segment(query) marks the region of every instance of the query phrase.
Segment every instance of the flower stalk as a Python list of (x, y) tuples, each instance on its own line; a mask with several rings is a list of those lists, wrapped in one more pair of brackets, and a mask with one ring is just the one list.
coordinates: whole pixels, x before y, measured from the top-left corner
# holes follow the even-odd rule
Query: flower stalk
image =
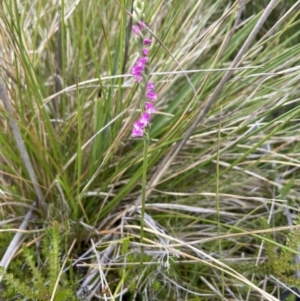
[[(149, 56), (152, 39), (145, 37), (147, 26), (142, 20), (145, 18), (143, 13), (144, 7), (144, 1), (140, 0), (134, 1), (133, 12), (134, 25), (131, 27), (135, 35), (138, 47), (140, 52), (140, 56), (133, 67), (131, 73), (135, 80), (139, 85), (142, 97), (141, 108), (141, 114), (138, 120), (133, 123), (131, 137), (144, 137), (144, 144), (142, 182), (142, 198), (140, 239), (141, 244), (143, 244), (145, 211), (146, 195), (146, 185), (148, 157), (149, 138), (147, 128), (150, 123), (152, 114), (156, 112), (156, 108), (154, 103), (157, 99), (157, 95), (153, 81), (149, 81)], [(140, 263), (141, 275), (143, 272), (144, 250), (142, 246), (141, 246), (140, 259)]]

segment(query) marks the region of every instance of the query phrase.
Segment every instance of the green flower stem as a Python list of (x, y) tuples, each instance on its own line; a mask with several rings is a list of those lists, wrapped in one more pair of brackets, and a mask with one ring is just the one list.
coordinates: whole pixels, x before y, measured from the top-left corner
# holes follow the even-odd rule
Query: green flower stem
[(142, 200), (141, 205), (142, 203), (141, 212), (141, 219), (140, 238), (141, 245), (140, 260), (140, 267), (142, 273), (143, 265), (143, 248), (142, 243), (143, 245), (144, 227), (144, 216), (145, 212), (146, 194), (146, 185), (147, 167), (148, 155), (148, 151), (149, 139), (148, 134), (145, 130), (144, 141), (143, 164), (142, 183)]

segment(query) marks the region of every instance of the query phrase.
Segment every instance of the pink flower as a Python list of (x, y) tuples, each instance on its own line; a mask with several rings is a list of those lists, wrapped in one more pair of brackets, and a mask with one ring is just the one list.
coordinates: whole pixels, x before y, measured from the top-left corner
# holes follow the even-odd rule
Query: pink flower
[(150, 112), (147, 112), (143, 113), (141, 117), (140, 117), (138, 121), (136, 121), (133, 125), (132, 133), (132, 137), (142, 137), (144, 134), (144, 129), (150, 122)]
[(141, 34), (140, 27), (136, 25), (134, 25), (133, 24), (132, 29), (136, 35), (136, 36), (140, 36)]
[(157, 93), (152, 91), (147, 91), (146, 94), (146, 96), (149, 100), (154, 101), (157, 99)]
[(150, 114), (146, 112), (142, 114), (142, 115), (136, 123), (137, 124), (138, 124), (140, 128), (145, 128), (150, 122)]
[(149, 81), (147, 84), (147, 91), (150, 91), (154, 90), (154, 86), (153, 82)]
[(144, 66), (142, 65), (136, 65), (132, 67), (132, 75), (141, 75), (141, 74), (144, 70)]
[(144, 72), (145, 68), (145, 66), (149, 60), (149, 58), (147, 57), (141, 57), (137, 62), (132, 68), (132, 70), (131, 74), (135, 77), (137, 82), (140, 83), (142, 79), (142, 73)]
[(146, 45), (150, 45), (152, 42), (152, 40), (147, 38), (143, 40), (145, 41), (143, 42), (145, 46)]
[(148, 57), (147, 57), (141, 57), (137, 62), (137, 64), (139, 64), (143, 66), (147, 65), (145, 64), (148, 63), (149, 59)]
[(149, 81), (147, 85), (147, 87), (146, 96), (149, 100), (154, 101), (157, 99), (157, 94), (154, 90), (153, 92), (154, 88), (154, 84), (153, 83)]
[(144, 133), (143, 129), (140, 128), (134, 124), (132, 131), (131, 137), (132, 136), (133, 137), (142, 137)]
[(144, 30), (146, 28), (146, 24), (144, 22), (140, 21), (137, 22), (137, 23), (141, 30)]
[(149, 114), (151, 114), (155, 112), (156, 112), (156, 107), (150, 102), (146, 102), (145, 105), (146, 112)]
[(144, 67), (142, 66), (136, 65), (132, 67), (132, 71), (131, 74), (135, 77), (137, 82), (140, 83), (142, 79), (142, 72), (144, 71)]
[(148, 48), (144, 48), (142, 51), (145, 56), (147, 56), (149, 53), (149, 49)]

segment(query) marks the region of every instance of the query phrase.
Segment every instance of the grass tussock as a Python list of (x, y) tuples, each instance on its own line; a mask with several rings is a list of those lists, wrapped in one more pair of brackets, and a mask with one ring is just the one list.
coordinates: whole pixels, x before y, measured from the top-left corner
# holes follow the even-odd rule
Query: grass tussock
[(164, 300), (283, 300), (288, 294), (281, 294), (288, 289), (300, 287), (299, 256), (299, 141), (299, 67), (300, 63), (299, 28), (299, 1), (160, 1), (146, 1), (143, 10), (148, 35), (153, 40), (149, 55), (149, 76), (158, 94), (155, 113), (148, 130), (149, 140), (131, 137), (132, 126), (141, 113), (141, 89), (130, 73), (139, 56), (136, 38), (132, 32), (134, 5), (142, 5), (139, 0), (107, 1), (31, 1), (3, 0), (0, 4), (0, 176), (0, 300)]

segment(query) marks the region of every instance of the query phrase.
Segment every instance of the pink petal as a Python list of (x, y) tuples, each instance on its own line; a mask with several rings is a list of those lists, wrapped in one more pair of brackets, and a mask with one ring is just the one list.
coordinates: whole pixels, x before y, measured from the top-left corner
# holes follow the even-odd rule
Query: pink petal
[(142, 31), (144, 29), (146, 28), (146, 24), (144, 22), (140, 21), (137, 22), (137, 23)]

